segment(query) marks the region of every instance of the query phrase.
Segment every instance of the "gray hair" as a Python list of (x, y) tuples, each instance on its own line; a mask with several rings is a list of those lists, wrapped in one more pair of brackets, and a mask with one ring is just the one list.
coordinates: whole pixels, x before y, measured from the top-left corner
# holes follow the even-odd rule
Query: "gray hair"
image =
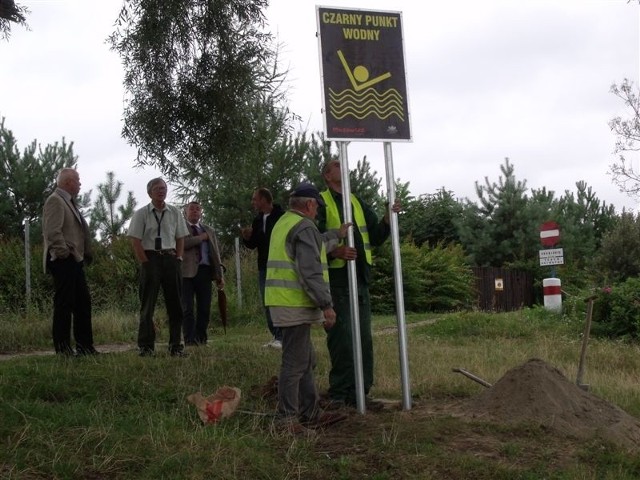
[(150, 180), (147, 185), (147, 192), (150, 196), (154, 186), (160, 183), (162, 183), (166, 185), (166, 182), (161, 177), (157, 177)]
[(324, 175), (332, 164), (336, 163), (340, 164), (340, 161), (338, 157), (334, 156), (325, 162), (321, 169), (322, 176), (323, 175)]
[(64, 168), (59, 171), (59, 172), (57, 176), (56, 183), (58, 187), (62, 186), (70, 179), (73, 174), (77, 174), (76, 170), (72, 168)]

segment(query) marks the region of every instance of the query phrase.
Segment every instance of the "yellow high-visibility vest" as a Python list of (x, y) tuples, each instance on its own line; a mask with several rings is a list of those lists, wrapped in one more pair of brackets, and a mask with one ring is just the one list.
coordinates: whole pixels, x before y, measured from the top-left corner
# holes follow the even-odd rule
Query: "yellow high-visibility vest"
[[(365, 219), (364, 212), (360, 203), (355, 195), (351, 194), (350, 196), (352, 207), (353, 220), (361, 234), (363, 240), (366, 260), (369, 265), (372, 265), (372, 255), (368, 229)], [(321, 193), (326, 205), (326, 230), (339, 229), (341, 225), (341, 222), (337, 205), (330, 191), (326, 190)], [(340, 268), (346, 265), (346, 260), (337, 258), (329, 260), (329, 268)], [(340, 245), (344, 242), (342, 239)]]
[[(265, 289), (265, 306), (312, 307), (317, 306), (303, 289), (295, 268), (295, 259), (290, 257), (287, 253), (285, 245), (288, 234), (304, 217), (290, 212), (286, 212), (275, 225), (271, 235), (269, 253), (267, 265)], [(323, 241), (320, 256), (323, 268), (323, 278), (327, 284), (329, 280), (325, 246)]]

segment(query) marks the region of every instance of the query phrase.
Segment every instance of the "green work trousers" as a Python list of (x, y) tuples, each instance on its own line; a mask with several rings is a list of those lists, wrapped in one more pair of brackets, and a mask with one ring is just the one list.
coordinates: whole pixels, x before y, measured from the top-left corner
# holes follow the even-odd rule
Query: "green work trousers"
[[(352, 331), (349, 292), (347, 288), (331, 288), (332, 298), (337, 316), (336, 323), (331, 329), (327, 330), (327, 344), (331, 360), (331, 368), (329, 376), (329, 395), (332, 400), (341, 400), (354, 405), (356, 401), (355, 368), (353, 354)], [(373, 384), (373, 346), (371, 328), (371, 307), (368, 287), (359, 287), (358, 294), (360, 328), (364, 389), (366, 396)]]

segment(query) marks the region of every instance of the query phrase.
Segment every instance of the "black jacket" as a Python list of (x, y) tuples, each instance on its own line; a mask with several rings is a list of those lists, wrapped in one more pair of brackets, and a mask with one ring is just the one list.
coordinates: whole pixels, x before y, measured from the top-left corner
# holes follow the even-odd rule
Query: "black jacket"
[(270, 237), (274, 226), (278, 219), (285, 213), (279, 204), (273, 204), (273, 209), (266, 219), (265, 231), (263, 233), (263, 213), (256, 215), (252, 223), (252, 234), (248, 241), (243, 239), (243, 244), (248, 248), (253, 249), (257, 248), (258, 252), (258, 270), (266, 270), (269, 250)]

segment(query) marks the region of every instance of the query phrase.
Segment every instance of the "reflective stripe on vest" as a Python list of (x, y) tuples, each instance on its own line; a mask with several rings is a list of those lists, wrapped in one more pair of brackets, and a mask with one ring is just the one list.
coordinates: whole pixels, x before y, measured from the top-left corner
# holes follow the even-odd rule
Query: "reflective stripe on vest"
[[(301, 216), (287, 211), (277, 222), (271, 234), (269, 253), (267, 265), (265, 289), (265, 306), (303, 307), (315, 307), (316, 305), (302, 287), (295, 266), (294, 260), (288, 256), (286, 249), (286, 240), (289, 233), (295, 226), (303, 220)], [(322, 241), (320, 256), (322, 263), (324, 280), (328, 284), (328, 267), (326, 261), (326, 249)]]
[[(362, 237), (364, 246), (366, 262), (372, 266), (372, 255), (369, 237), (368, 228), (365, 221), (364, 212), (360, 203), (354, 194), (350, 195), (352, 207), (353, 220), (359, 231)], [(337, 205), (330, 191), (326, 190), (321, 193), (326, 205), (326, 230), (339, 229), (341, 225), (341, 222)], [(347, 260), (336, 258), (329, 261), (329, 268), (340, 268), (346, 265)], [(340, 245), (344, 245), (344, 240), (340, 240)]]

